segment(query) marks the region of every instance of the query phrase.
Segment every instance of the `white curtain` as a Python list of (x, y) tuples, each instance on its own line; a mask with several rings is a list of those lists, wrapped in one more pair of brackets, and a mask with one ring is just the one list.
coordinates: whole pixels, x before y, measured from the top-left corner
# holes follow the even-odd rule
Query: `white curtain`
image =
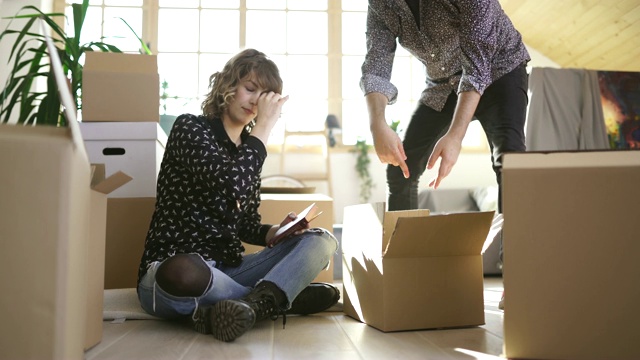
[(577, 69), (533, 68), (529, 78), (530, 101), (527, 118), (526, 135), (526, 141), (527, 151), (581, 150), (610, 149), (603, 115), (597, 71), (593, 70)]

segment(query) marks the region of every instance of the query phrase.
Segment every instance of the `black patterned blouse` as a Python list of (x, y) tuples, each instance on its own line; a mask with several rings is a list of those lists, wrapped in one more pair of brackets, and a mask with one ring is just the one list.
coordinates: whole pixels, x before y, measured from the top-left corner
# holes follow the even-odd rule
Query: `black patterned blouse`
[(260, 203), (260, 174), (267, 155), (265, 146), (258, 138), (251, 136), (246, 132), (242, 134), (242, 145), (236, 146), (229, 138), (220, 119), (211, 120), (201, 116), (186, 114), (177, 118), (170, 133), (158, 177), (156, 206), (147, 235), (138, 275), (138, 282), (146, 272), (148, 264), (154, 261), (161, 261), (177, 253), (198, 253), (205, 259), (232, 266), (240, 265), (244, 249), (241, 240), (251, 244), (265, 245), (265, 237), (271, 225), (261, 224), (261, 217), (258, 211)]
[[(426, 85), (421, 97), (422, 102), (436, 110), (441, 111), (451, 91), (461, 92), (474, 90), (482, 94), (491, 83), (530, 59), (520, 35), (502, 9), (498, 0), (431, 0), (409, 1), (412, 7), (408, 6), (407, 0), (369, 0), (366, 37), (367, 53), (363, 64), (360, 85), (364, 93), (378, 92), (387, 96), (391, 105), (397, 100), (398, 89), (390, 82), (397, 41), (425, 65)], [(414, 6), (415, 14), (411, 11)]]

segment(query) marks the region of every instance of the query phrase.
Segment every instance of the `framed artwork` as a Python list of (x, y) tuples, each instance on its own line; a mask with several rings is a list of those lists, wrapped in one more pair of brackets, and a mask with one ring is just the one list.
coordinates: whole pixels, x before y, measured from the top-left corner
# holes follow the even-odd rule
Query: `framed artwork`
[(598, 77), (605, 122), (610, 145), (611, 149), (640, 149), (640, 72), (598, 71)]

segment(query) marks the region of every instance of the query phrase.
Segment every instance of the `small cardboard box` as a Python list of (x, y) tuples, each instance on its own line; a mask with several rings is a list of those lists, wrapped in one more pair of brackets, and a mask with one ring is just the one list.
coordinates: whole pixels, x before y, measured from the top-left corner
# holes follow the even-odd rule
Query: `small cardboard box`
[(103, 163), (106, 167), (106, 175), (110, 176), (118, 171), (122, 171), (134, 178), (131, 182), (109, 194), (108, 197), (156, 197), (157, 178), (164, 154), (167, 136), (158, 123), (130, 122), (119, 122), (115, 123), (101, 122), (94, 123), (81, 123), (80, 127), (90, 161), (94, 163)]
[(3, 314), (0, 323), (0, 350), (2, 359), (83, 359), (87, 297), (87, 238), (89, 220), (90, 180), (90, 167), (77, 126), (62, 128), (43, 126), (0, 125), (0, 227), (0, 239), (2, 246), (0, 253), (0, 308)]
[(138, 271), (144, 248), (145, 241), (155, 207), (156, 198), (151, 196), (146, 198), (109, 198), (107, 202), (107, 215), (105, 269), (105, 276), (104, 289), (136, 288)]
[(484, 324), (483, 275), (481, 250), (489, 232), (494, 212), (475, 212), (440, 215), (429, 215), (429, 210), (385, 211), (385, 203), (345, 206), (342, 238), (343, 260), (344, 310), (347, 315), (385, 332), (394, 331), (474, 326)]
[(156, 55), (151, 55), (99, 52), (87, 52), (83, 70), (82, 109), (82, 121), (133, 122), (159, 122), (159, 103), (160, 86)]
[(118, 172), (106, 179), (104, 164), (93, 164), (92, 169), (89, 220), (88, 249), (87, 264), (87, 312), (85, 338), (85, 350), (87, 350), (100, 342), (102, 338), (104, 287), (106, 230), (107, 214), (107, 195), (132, 179), (122, 172)]
[[(297, 213), (303, 210), (312, 203), (316, 204), (323, 213), (310, 223), (310, 227), (320, 227), (332, 232), (333, 230), (333, 198), (322, 194), (261, 194), (261, 204), (259, 210), (264, 224), (280, 224), (286, 217), (288, 213), (293, 211)], [(319, 273), (314, 282), (323, 282), (334, 283), (333, 268), (333, 262), (330, 262), (329, 268)], [(263, 247), (243, 243), (247, 253), (253, 253), (263, 249)]]
[(562, 359), (640, 359), (639, 333), (640, 315), (640, 234), (638, 230), (638, 207), (640, 176), (640, 151), (589, 151), (585, 152), (568, 152), (505, 154), (503, 166), (504, 242), (504, 284), (505, 294), (504, 337), (505, 355), (509, 358)]

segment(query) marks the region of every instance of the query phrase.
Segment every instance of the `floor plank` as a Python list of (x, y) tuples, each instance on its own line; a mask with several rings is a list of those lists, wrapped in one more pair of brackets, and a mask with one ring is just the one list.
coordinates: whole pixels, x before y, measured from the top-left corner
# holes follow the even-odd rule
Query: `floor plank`
[(254, 328), (233, 342), (227, 343), (218, 341), (210, 335), (202, 335), (183, 325), (167, 321), (151, 320), (129, 320), (122, 323), (107, 321), (103, 323), (104, 334), (101, 342), (85, 354), (87, 360), (124, 359), (251, 359), (417, 359), (451, 359), (455, 360), (486, 359), (501, 359), (503, 343), (502, 312), (496, 308), (502, 292), (502, 278), (485, 278), (485, 326), (460, 329), (412, 331), (385, 333), (351, 318), (338, 311), (306, 316), (287, 316), (286, 328), (282, 328), (282, 318), (272, 321), (260, 321)]

